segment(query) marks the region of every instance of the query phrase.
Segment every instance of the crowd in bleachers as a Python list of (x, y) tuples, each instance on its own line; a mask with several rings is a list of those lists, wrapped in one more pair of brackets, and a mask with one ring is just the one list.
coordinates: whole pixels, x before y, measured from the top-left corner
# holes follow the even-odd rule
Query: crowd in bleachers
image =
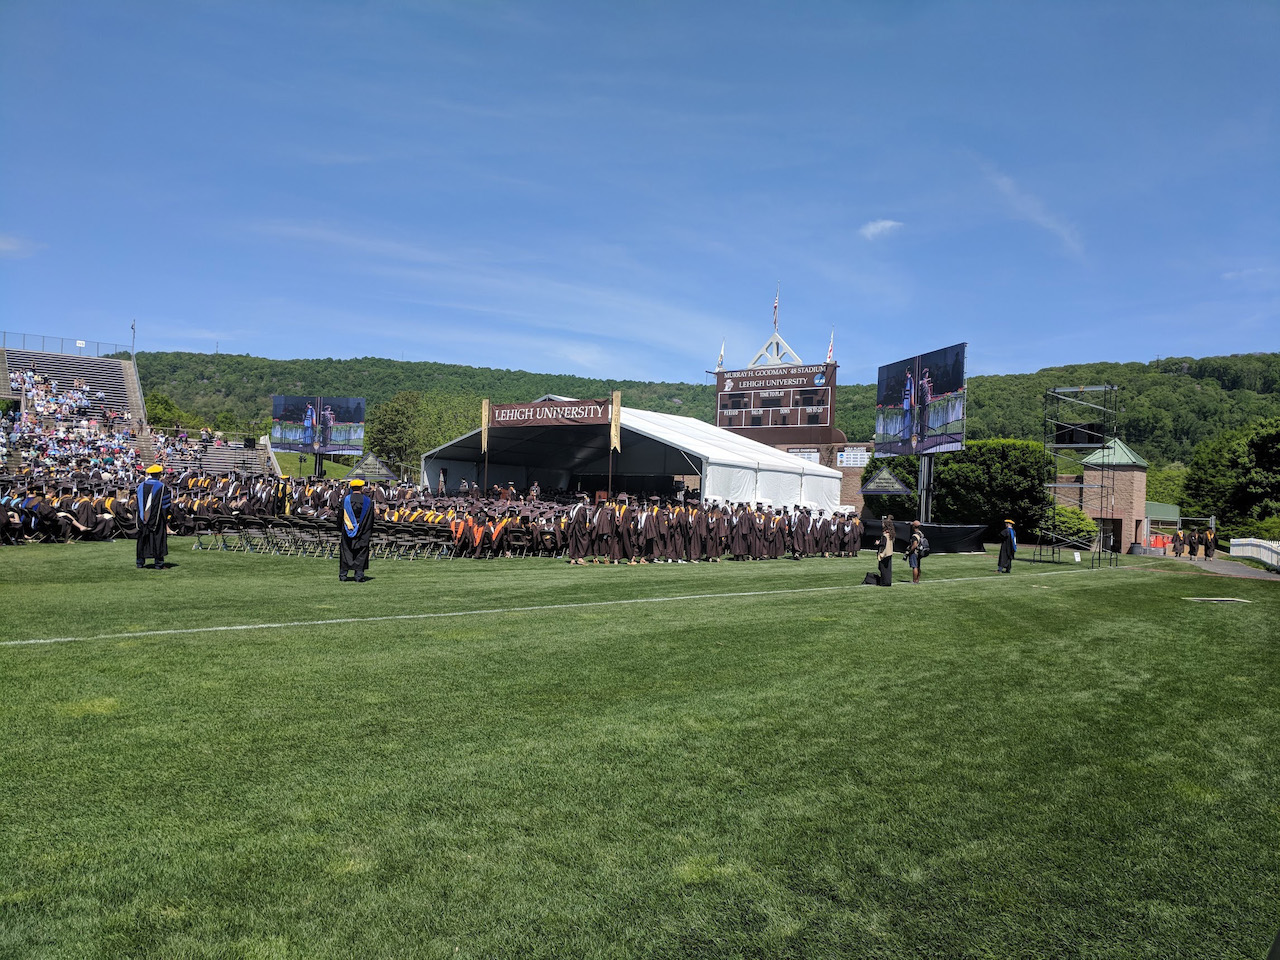
[(175, 426), (173, 433), (166, 434), (156, 430), (152, 432), (152, 437), (156, 461), (166, 467), (175, 468), (194, 467), (198, 470), (202, 464), (204, 454), (210, 442), (209, 434), (205, 430), (200, 438), (191, 438), (185, 430)]
[(55, 480), (71, 473), (82, 463), (113, 479), (125, 479), (131, 476), (139, 456), (135, 443), (136, 438), (129, 427), (104, 428), (96, 421), (85, 418), (67, 423), (42, 423), (30, 414), (8, 414), (1, 421), (5, 439), (0, 459), (6, 459), (15, 451), (19, 457), (18, 473), (44, 480)]
[(73, 377), (69, 383), (62, 383), (32, 367), (9, 371), (10, 392), (21, 395), (21, 409), (7, 412), (0, 421), (3, 437), (0, 441), (0, 461), (5, 461), (14, 453), (18, 454), (17, 473), (44, 481), (62, 479), (83, 465), (92, 469), (101, 476), (122, 482), (131, 477), (139, 456), (131, 413), (107, 401), (104, 390), (95, 389), (82, 378)]
[(23, 371), (9, 370), (10, 393), (23, 396), (25, 410), (37, 418), (49, 419), (57, 423), (93, 422), (113, 426), (117, 419), (126, 421), (132, 418), (129, 411), (108, 403), (105, 392), (101, 389), (92, 389), (83, 378), (73, 378), (70, 384), (60, 384), (57, 379), (40, 373), (34, 366)]

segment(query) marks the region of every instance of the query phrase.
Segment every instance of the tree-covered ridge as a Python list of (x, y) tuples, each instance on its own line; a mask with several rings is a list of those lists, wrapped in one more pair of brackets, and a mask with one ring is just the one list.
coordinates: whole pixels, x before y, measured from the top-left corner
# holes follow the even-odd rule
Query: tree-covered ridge
[[(710, 422), (714, 419), (715, 385), (593, 379), (575, 376), (379, 358), (274, 360), (242, 355), (179, 353), (138, 353), (137, 361), (145, 395), (164, 394), (180, 409), (212, 423), (266, 424), (272, 394), (318, 394), (364, 396), (372, 409), (404, 392), (418, 392), (448, 403), (454, 409), (475, 400), (475, 424), (479, 419), (479, 398), (486, 396), (498, 403), (526, 401), (550, 392), (589, 399), (620, 389), (628, 406), (685, 415)], [(1120, 388), (1120, 436), (1153, 464), (1189, 461), (1195, 448), (1207, 439), (1263, 418), (1280, 416), (1280, 353), (1204, 358), (1166, 358), (1148, 363), (1100, 363), (1047, 368), (1028, 374), (970, 377), (968, 437), (975, 440), (1005, 438), (1039, 441), (1043, 433), (1043, 395), (1051, 387), (1112, 383)], [(868, 441), (874, 429), (875, 385), (842, 383), (838, 389), (834, 422), (853, 441)]]
[(627, 405), (712, 420), (715, 387), (706, 385), (594, 379), (565, 375), (380, 358), (276, 360), (243, 355), (168, 352), (136, 354), (144, 394), (165, 394), (180, 408), (210, 421), (225, 412), (244, 424), (270, 419), (270, 399), (273, 394), (351, 396), (365, 397), (372, 408), (402, 392), (415, 391), (440, 396), (475, 397), (477, 422), (481, 396), (498, 403), (527, 401), (549, 393), (585, 398), (604, 398), (616, 389), (623, 390)]
[(970, 377), (968, 436), (974, 439), (996, 438), (1041, 439), (1043, 431), (1043, 398), (1046, 390), (1058, 386), (1113, 384), (1119, 387), (1118, 433), (1134, 450), (1154, 464), (1188, 461), (1197, 445), (1225, 430), (1235, 429), (1262, 418), (1280, 415), (1280, 354), (1272, 353), (1198, 359), (1170, 357), (1150, 363), (1100, 363), (1046, 368), (1031, 374)]

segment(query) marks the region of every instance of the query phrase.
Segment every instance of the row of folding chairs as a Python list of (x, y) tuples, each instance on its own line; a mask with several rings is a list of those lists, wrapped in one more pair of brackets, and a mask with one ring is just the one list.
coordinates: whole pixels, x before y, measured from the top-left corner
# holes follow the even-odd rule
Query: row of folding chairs
[[(275, 518), (239, 516), (202, 521), (195, 529), (193, 550), (210, 550), (333, 559), (339, 553), (339, 535), (334, 523), (293, 517)], [(386, 527), (375, 532), (371, 545), (372, 555), (378, 559), (399, 559), (410, 560), (448, 557), (452, 550), (452, 539), (447, 529), (425, 524), (406, 524)]]

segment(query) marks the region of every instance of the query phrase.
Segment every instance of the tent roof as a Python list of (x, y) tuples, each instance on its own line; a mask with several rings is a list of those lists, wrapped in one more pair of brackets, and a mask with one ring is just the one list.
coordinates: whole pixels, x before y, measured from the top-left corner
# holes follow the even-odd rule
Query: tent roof
[[(623, 407), (621, 413), (622, 449), (616, 469), (618, 473), (685, 474), (699, 471), (703, 459), (710, 465), (733, 466), (799, 475), (842, 478), (841, 472), (803, 459), (704, 422), (688, 417)], [(550, 464), (563, 465), (577, 472), (595, 472), (608, 455), (609, 431), (607, 425), (558, 425), (550, 426), (492, 427), (489, 431), (489, 461), (496, 463), (535, 467)], [(424, 460), (443, 459), (479, 462), (485, 458), (480, 449), (481, 430), (477, 429), (426, 453)], [(561, 400), (574, 399), (549, 395), (539, 400)]]

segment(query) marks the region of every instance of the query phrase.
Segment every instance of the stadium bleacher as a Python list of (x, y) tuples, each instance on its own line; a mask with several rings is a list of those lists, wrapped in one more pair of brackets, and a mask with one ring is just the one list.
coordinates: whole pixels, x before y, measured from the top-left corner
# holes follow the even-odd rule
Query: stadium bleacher
[[(94, 398), (94, 412), (100, 414), (108, 408), (122, 415), (127, 412), (136, 436), (130, 445), (136, 449), (139, 461), (147, 463), (156, 461), (157, 445), (149, 434), (142, 391), (133, 362), (125, 359), (6, 347), (0, 349), (0, 399), (20, 400), (23, 392), (10, 389), (9, 370), (20, 374), (33, 370), (48, 380), (57, 382), (61, 392), (78, 380), (83, 381), (90, 396)], [(253, 450), (239, 442), (232, 444), (208, 444), (201, 449), (199, 467), (207, 473), (277, 473), (268, 451), (260, 446)], [(11, 472), (19, 465), (16, 447), (3, 467)], [(155, 424), (163, 433), (171, 433), (173, 424)], [(39, 424), (43, 429), (52, 426), (53, 420), (41, 417)], [(187, 464), (174, 462), (173, 467), (180, 469)], [(103, 400), (97, 401), (97, 392), (102, 391)]]
[[(132, 411), (134, 420), (141, 422), (144, 417), (141, 395), (131, 361), (99, 357), (91, 357), (6, 348), (4, 352), (7, 369), (22, 372), (32, 369), (68, 388), (76, 378), (84, 380), (91, 395), (100, 390), (104, 393), (106, 406), (119, 412)], [(7, 388), (8, 376), (6, 371), (5, 382)]]

